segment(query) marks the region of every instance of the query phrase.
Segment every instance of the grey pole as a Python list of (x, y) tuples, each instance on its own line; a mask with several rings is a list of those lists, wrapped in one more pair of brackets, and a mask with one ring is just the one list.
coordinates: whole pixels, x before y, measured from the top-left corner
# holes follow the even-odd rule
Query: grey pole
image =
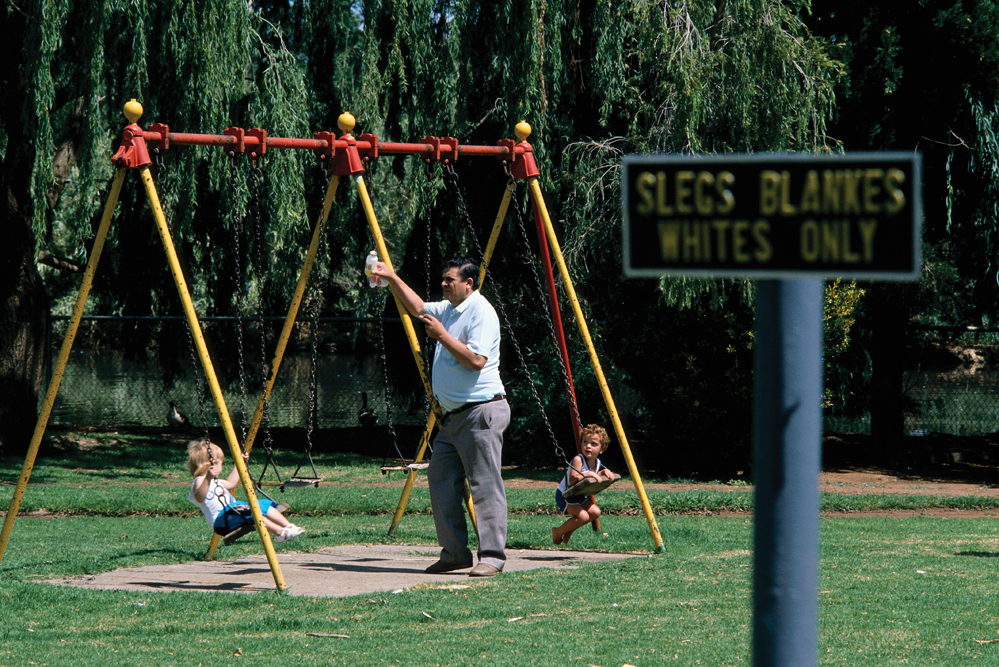
[(819, 544), (819, 488), (821, 430), (823, 282), (819, 279), (769, 280), (758, 282), (756, 314), (756, 350), (754, 380), (754, 444), (755, 520), (754, 545), (752, 646), (753, 667), (815, 667), (817, 660), (817, 615)]

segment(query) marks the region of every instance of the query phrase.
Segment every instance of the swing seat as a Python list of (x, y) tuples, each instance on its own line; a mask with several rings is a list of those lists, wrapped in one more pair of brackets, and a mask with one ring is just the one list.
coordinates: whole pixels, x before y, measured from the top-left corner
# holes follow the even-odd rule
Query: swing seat
[(285, 486), (294, 488), (299, 487), (309, 487), (309, 486), (317, 488), (322, 480), (321, 478), (290, 478), (284, 482), (281, 486)]
[(282, 490), (286, 487), (314, 487), (318, 488), (319, 484), (323, 481), (322, 478), (291, 478), (283, 481), (265, 481), (257, 482), (257, 486), (262, 487), (277, 487)]
[(621, 478), (619, 474), (614, 474), (614, 478), (610, 480), (604, 479), (600, 481), (594, 481), (590, 478), (584, 478), (564, 491), (563, 496), (567, 498), (573, 498), (579, 496), (585, 496), (594, 495), (610, 486)]
[(381, 471), (383, 475), (393, 471), (403, 471), (407, 472), (412, 471), (426, 470), (429, 466), (429, 462), (411, 462), (404, 465), (401, 464), (397, 465), (385, 465), (381, 466)]
[[(242, 525), (224, 536), (222, 541), (224, 545), (228, 546), (247, 534), (255, 531), (255, 524), (251, 521)], [(277, 504), (276, 508), (282, 515), (290, 509), (290, 505), (284, 502)]]

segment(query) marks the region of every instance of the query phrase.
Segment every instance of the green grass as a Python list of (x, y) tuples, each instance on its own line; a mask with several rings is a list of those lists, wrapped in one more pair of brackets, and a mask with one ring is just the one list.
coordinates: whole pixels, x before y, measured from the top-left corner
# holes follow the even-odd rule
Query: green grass
[[(21, 507), (65, 512), (55, 518), (23, 515), (16, 522), (0, 572), (0, 666), (73, 664), (246, 665), (580, 665), (749, 665), (752, 521), (750, 515), (709, 516), (706, 511), (751, 508), (751, 495), (746, 491), (651, 492), (666, 552), (607, 564), (588, 564), (575, 571), (533, 570), (482, 581), (460, 580), (460, 585), (426, 585), (399, 593), (323, 599), (264, 594), (123, 592), (76, 589), (42, 583), (53, 577), (94, 574), (118, 568), (194, 561), (203, 557), (208, 534), (204, 521), (187, 502), (183, 454), (153, 443), (122, 439), (119, 446), (40, 459)], [(957, 518), (823, 518), (819, 665), (999, 665), (999, 585), (995, 569), (999, 552), (996, 520)], [(385, 534), (401, 488), (401, 475), (383, 478), (376, 463), (359, 457), (317, 456), (325, 479), (340, 473), (342, 486), (289, 490), (283, 497), (295, 506), (296, 520), (309, 528), (306, 537), (277, 549), (310, 552), (329, 545), (391, 543), (430, 547), (436, 542), (425, 491), (417, 488), (399, 532), (391, 538)], [(605, 536), (585, 530), (575, 533), (573, 549), (651, 552), (651, 536), (633, 493), (610, 489), (601, 494)], [(551, 490), (511, 489), (510, 548), (547, 548), (552, 524)], [(909, 506), (995, 507), (972, 498), (956, 499), (824, 495), (823, 507), (858, 511)], [(22, 462), (0, 458), (0, 505), (8, 504)], [(259, 543), (247, 539), (219, 551), (222, 560), (260, 552)]]

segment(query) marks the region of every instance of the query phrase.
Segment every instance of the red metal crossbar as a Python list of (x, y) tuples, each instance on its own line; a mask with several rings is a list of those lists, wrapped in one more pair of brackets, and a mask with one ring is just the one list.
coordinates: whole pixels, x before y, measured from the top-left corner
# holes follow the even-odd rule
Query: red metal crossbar
[(264, 129), (227, 128), (221, 135), (170, 132), (168, 125), (157, 123), (144, 130), (133, 122), (124, 128), (120, 145), (112, 159), (116, 165), (128, 168), (138, 168), (151, 165), (147, 145), (159, 152), (165, 152), (175, 145), (219, 146), (236, 156), (248, 155), (253, 158), (264, 155), (268, 149), (309, 150), (321, 158), (333, 160), (332, 171), (338, 175), (354, 175), (365, 172), (362, 159), (374, 159), (381, 155), (416, 155), (427, 161), (457, 161), (459, 157), (491, 157), (510, 160), (513, 178), (524, 179), (539, 175), (533, 156), (531, 145), (525, 141), (501, 140), (494, 146), (460, 145), (456, 138), (423, 137), (419, 143), (380, 142), (374, 134), (363, 134), (355, 138), (348, 131), (337, 139), (332, 132), (317, 132), (312, 139), (269, 137)]

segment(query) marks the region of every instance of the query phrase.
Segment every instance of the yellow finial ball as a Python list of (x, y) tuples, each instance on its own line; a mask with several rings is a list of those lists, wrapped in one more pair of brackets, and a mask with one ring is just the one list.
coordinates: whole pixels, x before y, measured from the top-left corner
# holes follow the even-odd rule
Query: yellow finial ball
[(531, 133), (531, 126), (525, 121), (521, 121), (515, 125), (515, 134), (518, 140), (522, 141), (526, 140)]
[(143, 115), (143, 109), (141, 105), (135, 98), (131, 98), (124, 106), (124, 114), (130, 123), (134, 123)]
[(348, 112), (343, 112), (338, 119), (338, 125), (341, 130), (346, 133), (349, 134), (354, 127), (356, 122), (354, 117)]

